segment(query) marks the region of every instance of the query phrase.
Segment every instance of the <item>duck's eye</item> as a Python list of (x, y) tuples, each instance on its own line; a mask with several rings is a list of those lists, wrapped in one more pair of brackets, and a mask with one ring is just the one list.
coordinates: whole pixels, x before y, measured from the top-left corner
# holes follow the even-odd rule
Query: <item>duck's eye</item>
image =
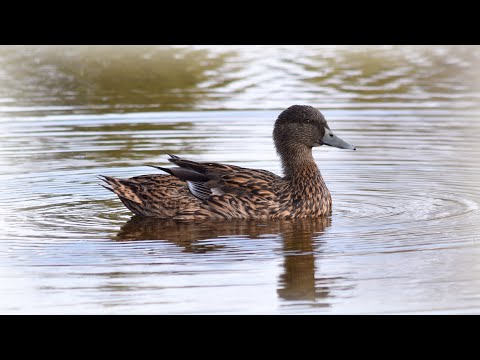
[(330, 134), (330, 137), (334, 137), (334, 135), (332, 134)]

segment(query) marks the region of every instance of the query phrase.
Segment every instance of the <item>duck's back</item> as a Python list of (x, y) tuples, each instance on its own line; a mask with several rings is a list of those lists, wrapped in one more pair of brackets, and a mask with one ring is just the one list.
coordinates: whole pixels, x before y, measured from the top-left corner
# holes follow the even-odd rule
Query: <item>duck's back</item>
[(109, 185), (108, 189), (117, 194), (127, 208), (136, 214), (163, 218), (188, 219), (203, 219), (208, 218), (231, 219), (235, 218), (244, 219), (251, 219), (272, 218), (278, 210), (278, 194), (284, 182), (281, 177), (268, 171), (259, 169), (250, 169), (232, 165), (213, 163), (203, 163), (186, 160), (173, 156), (169, 160), (179, 167), (169, 168), (156, 167), (171, 175), (152, 174), (139, 176), (127, 179), (118, 179), (104, 176), (104, 180)]

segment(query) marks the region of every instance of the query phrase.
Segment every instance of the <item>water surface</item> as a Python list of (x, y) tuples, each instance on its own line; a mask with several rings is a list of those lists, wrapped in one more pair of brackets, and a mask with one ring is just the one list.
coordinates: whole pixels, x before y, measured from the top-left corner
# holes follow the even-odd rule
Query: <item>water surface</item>
[[(480, 109), (480, 47), (419, 46), (336, 47), (332, 46), (232, 47), (198, 46), (156, 47), (0, 47), (0, 306), (0, 313), (135, 314), (167, 314), (254, 313), (258, 314), (413, 313), (480, 313)], [(341, 137), (357, 146), (357, 152), (323, 147), (313, 153), (332, 194), (333, 215), (325, 219), (288, 221), (242, 221), (187, 223), (133, 217), (115, 196), (98, 185), (97, 174), (126, 177), (155, 172), (145, 164), (168, 165), (166, 152), (197, 160), (225, 162), (282, 173), (271, 139), (272, 126), (280, 111), (293, 103), (310, 104), (321, 109), (333, 130)]]

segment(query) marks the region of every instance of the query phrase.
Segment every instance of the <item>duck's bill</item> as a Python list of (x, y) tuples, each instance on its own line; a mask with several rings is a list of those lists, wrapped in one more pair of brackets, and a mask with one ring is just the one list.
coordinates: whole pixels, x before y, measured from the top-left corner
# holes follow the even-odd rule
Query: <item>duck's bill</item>
[(325, 129), (325, 133), (322, 139), (321, 138), (322, 143), (326, 145), (343, 149), (349, 149), (356, 150), (356, 147), (343, 140), (339, 138), (335, 135), (333, 133), (330, 129), (326, 128)]

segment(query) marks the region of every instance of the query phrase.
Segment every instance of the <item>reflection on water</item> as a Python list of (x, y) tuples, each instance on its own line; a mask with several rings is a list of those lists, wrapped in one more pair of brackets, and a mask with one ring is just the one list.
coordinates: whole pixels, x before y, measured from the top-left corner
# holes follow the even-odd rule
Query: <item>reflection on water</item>
[[(322, 279), (322, 286), (318, 286), (316, 282), (315, 269), (315, 255), (320, 251), (318, 242), (320, 233), (330, 224), (330, 218), (324, 219), (316, 219), (308, 221), (292, 221), (289, 225), (282, 233), (282, 238), (284, 245), (284, 270), (281, 274), (279, 288), (277, 292), (280, 297), (286, 300), (307, 300), (313, 303), (320, 298), (324, 299), (329, 296), (328, 286), (326, 279)], [(324, 303), (324, 306), (329, 305)]]
[[(480, 313), (480, 162), (480, 80), (480, 47), (476, 46), (292, 46), (249, 46), (17, 47), (0, 47), (0, 282), (0, 312), (13, 313), (364, 313)], [(313, 151), (333, 199), (333, 214), (329, 219), (283, 222), (258, 222), (182, 223), (132, 217), (115, 196), (98, 186), (97, 174), (125, 177), (157, 172), (145, 164), (168, 165), (166, 152), (201, 161), (215, 161), (282, 172), (271, 138), (273, 124), (280, 111), (293, 103), (312, 104), (320, 108), (335, 131), (359, 147), (356, 153), (326, 147)]]
[(306, 103), (323, 108), (327, 107), (358, 108), (373, 103), (380, 107), (434, 107), (455, 98), (459, 107), (477, 106), (480, 87), (479, 47), (469, 46), (61, 46), (0, 46), (0, 111), (14, 113), (25, 112), (39, 114), (69, 113), (74, 114), (96, 113), (100, 114), (145, 111), (236, 109), (281, 109), (287, 107), (286, 103)]
[(26, 111), (25, 107), (36, 106), (36, 112), (47, 113), (70, 110), (74, 113), (101, 113), (145, 110), (154, 111), (193, 109), (204, 97), (199, 85), (217, 75), (225, 61), (230, 55), (229, 51), (223, 52), (214, 56), (206, 49), (193, 50), (189, 48), (164, 46), (19, 46), (0, 47), (0, 82), (0, 98), (9, 111)]
[(280, 298), (287, 300), (307, 300), (313, 302), (320, 298), (327, 298), (329, 294), (328, 289), (328, 279), (322, 279), (322, 285), (317, 285), (315, 273), (315, 255), (319, 250), (321, 233), (330, 225), (330, 218), (285, 220), (281, 221), (248, 221), (244, 220), (222, 221), (204, 221), (196, 223), (133, 216), (129, 221), (124, 224), (114, 239), (118, 241), (161, 240), (166, 240), (192, 253), (201, 254), (212, 251), (229, 251), (228, 244), (203, 243), (202, 240), (228, 237), (232, 243), (235, 238), (246, 237), (251, 240), (260, 239), (264, 236), (280, 237), (283, 244), (282, 255), (284, 259), (283, 264), (283, 271), (280, 277), (277, 291)]

